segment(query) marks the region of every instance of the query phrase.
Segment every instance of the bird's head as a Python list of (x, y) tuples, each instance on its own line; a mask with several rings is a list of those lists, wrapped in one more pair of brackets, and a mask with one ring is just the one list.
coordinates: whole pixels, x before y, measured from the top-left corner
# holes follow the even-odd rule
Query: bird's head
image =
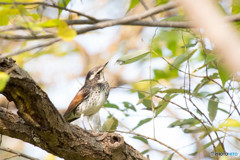
[(104, 75), (103, 71), (104, 69), (108, 63), (108, 62), (103, 65), (98, 66), (91, 69), (88, 73), (86, 77), (86, 82), (84, 83), (100, 83), (105, 81)]

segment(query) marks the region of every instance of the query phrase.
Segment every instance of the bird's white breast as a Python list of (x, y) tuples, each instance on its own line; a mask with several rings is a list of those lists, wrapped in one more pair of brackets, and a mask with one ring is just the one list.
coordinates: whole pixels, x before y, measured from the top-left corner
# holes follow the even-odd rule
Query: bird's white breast
[(83, 103), (80, 104), (79, 108), (81, 113), (85, 115), (83, 116), (89, 116), (94, 114), (100, 110), (100, 109), (104, 104), (106, 100), (106, 96), (104, 91), (96, 91), (95, 93), (91, 93), (95, 95), (90, 97), (92, 98), (88, 98), (88, 100), (83, 102)]

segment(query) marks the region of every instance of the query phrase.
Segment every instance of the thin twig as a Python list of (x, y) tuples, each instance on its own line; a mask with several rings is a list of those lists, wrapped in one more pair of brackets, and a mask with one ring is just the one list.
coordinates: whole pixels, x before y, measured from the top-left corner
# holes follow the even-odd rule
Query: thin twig
[(24, 6), (31, 5), (40, 5), (50, 7), (64, 10), (69, 12), (74, 13), (81, 16), (88, 18), (90, 20), (95, 21), (97, 22), (98, 20), (97, 19), (93, 17), (80, 12), (73, 10), (65, 8), (67, 7), (62, 7), (58, 5), (54, 4), (51, 4), (43, 2), (0, 2), (0, 5), (26, 5)]
[(26, 48), (22, 49), (22, 50), (10, 53), (2, 54), (0, 54), (0, 59), (7, 58), (5, 57), (15, 56), (22, 53), (33, 50), (34, 49), (45, 47), (53, 44), (61, 40), (62, 39), (55, 39), (46, 43), (36, 45)]
[[(136, 21), (141, 20), (152, 15), (154, 15), (161, 12), (172, 9), (176, 7), (177, 7), (177, 3), (171, 2), (168, 3), (154, 8), (152, 8), (147, 11), (146, 11), (143, 13), (136, 15), (129, 16), (114, 20), (104, 21), (97, 23), (91, 26), (85, 27), (77, 30), (77, 34), (81, 34), (86, 33), (86, 32), (95, 30), (116, 25), (119, 25), (127, 23)], [(26, 39), (30, 40), (35, 39), (44, 39), (53, 38), (57, 36), (54, 34), (49, 34), (47, 35), (32, 36), (28, 35), (27, 36), (17, 35), (0, 35), (0, 38), (7, 39)]]
[(39, 159), (29, 156), (23, 153), (18, 152), (8, 148), (0, 147), (0, 150), (14, 154), (18, 156), (26, 158), (32, 160), (39, 160)]
[[(226, 92), (233, 104), (234, 105), (234, 109), (237, 111), (238, 115), (240, 115), (240, 111), (238, 110), (237, 105), (233, 99), (233, 98), (228, 90), (226, 89), (220, 84), (216, 81), (208, 77), (207, 78), (216, 84)], [(233, 112), (228, 116), (230, 117), (231, 116)]]
[[(146, 4), (143, 0), (140, 0), (140, 2), (145, 9), (148, 10), (149, 10), (148, 6)], [(158, 20), (152, 15), (153, 16), (149, 16), (151, 17), (153, 21), (154, 21)]]
[[(163, 97), (156, 95), (154, 95), (155, 97), (160, 99), (164, 101), (172, 104), (187, 112), (194, 118), (199, 121), (206, 130), (208, 137), (209, 137), (212, 144), (215, 152), (216, 152), (216, 147), (213, 140), (211, 135), (208, 131), (208, 129), (204, 123), (191, 111), (186, 108), (185, 108), (178, 104), (170, 100), (166, 99)], [(133, 89), (135, 91), (145, 93), (150, 95), (152, 93), (150, 93), (146, 91), (144, 91)], [(122, 87), (117, 87), (120, 88)]]
[[(126, 23), (121, 23), (118, 25), (127, 25), (140, 26), (157, 27), (161, 27), (180, 28), (190, 28), (195, 27), (188, 21), (154, 21), (139, 20), (135, 21)], [(88, 20), (89, 19), (85, 20), (73, 19), (75, 20), (66, 20), (65, 22), (69, 25), (76, 25), (91, 24), (95, 24), (98, 22), (113, 21), (115, 20), (113, 19), (98, 19), (98, 21)], [(0, 32), (2, 32), (14, 30), (25, 30), (26, 28), (22, 26), (1, 26), (0, 28)], [(236, 15), (227, 16), (226, 19), (227, 21), (231, 22), (235, 22), (240, 20), (240, 14), (236, 14)]]
[[(139, 20), (137, 21), (125, 23), (120, 23), (119, 25), (139, 26), (154, 27), (160, 27), (177, 28), (190, 28), (194, 27), (188, 22), (184, 22), (180, 21), (179, 22), (173, 21), (151, 21), (143, 20)], [(91, 20), (82, 20), (76, 19), (74, 20), (66, 20), (65, 22), (69, 25), (83, 25), (87, 24), (92, 25), (90, 24), (95, 24), (97, 23)], [(17, 30), (25, 30), (28, 28), (21, 26), (1, 26), (0, 28), (0, 32), (14, 31)], [(103, 20), (99, 20), (99, 22), (113, 21), (115, 19), (101, 19)]]
[(176, 153), (185, 160), (187, 160), (187, 158), (180, 153), (175, 149), (164, 143), (160, 141), (155, 138), (150, 137), (134, 132), (130, 131), (132, 132), (122, 131), (116, 130), (116, 132), (124, 133), (137, 135), (138, 136), (144, 137), (144, 138), (152, 140), (160, 144), (173, 151)]

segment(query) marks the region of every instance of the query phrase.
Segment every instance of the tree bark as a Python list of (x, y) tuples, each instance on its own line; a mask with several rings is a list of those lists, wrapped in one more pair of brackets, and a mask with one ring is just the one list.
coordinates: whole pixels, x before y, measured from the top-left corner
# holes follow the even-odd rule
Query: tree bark
[(116, 160), (135, 159), (143, 160), (147, 159), (131, 146), (124, 142), (124, 138), (120, 135), (115, 133), (101, 133), (97, 134), (83, 129), (77, 126), (67, 123), (49, 99), (47, 95), (35, 82), (29, 75), (28, 73), (15, 64), (15, 62), (11, 59), (7, 58), (0, 60), (0, 71), (8, 73), (10, 78), (2, 94), (6, 96), (9, 101), (13, 101), (16, 105), (18, 110), (17, 115), (4, 108), (0, 108), (0, 134), (6, 135), (30, 143), (43, 149), (50, 153), (67, 160), (93, 160), (100, 159), (105, 160), (112, 159)]

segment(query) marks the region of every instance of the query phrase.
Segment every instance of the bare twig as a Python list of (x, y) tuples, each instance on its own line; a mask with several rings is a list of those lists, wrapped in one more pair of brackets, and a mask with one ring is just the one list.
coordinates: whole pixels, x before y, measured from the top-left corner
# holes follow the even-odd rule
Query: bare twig
[[(194, 27), (188, 22), (178, 21), (151, 21), (143, 20), (139, 20), (137, 21), (125, 23), (120, 23), (119, 25), (139, 26), (154, 27), (162, 27), (179, 28), (190, 28)], [(66, 20), (65, 22), (69, 25), (80, 25), (91, 24), (95, 24), (97, 23), (91, 20), (80, 20), (76, 19), (74, 20)], [(0, 28), (0, 32), (12, 31), (19, 30), (24, 30), (28, 29), (22, 26), (3, 26), (1, 27)], [(113, 19), (101, 19), (103, 20), (99, 20), (99, 22), (113, 21)], [(51, 37), (44, 37), (47, 38), (53, 38)], [(4, 36), (0, 36), (3, 38), (4, 38)], [(42, 38), (44, 38), (43, 36)]]
[(26, 155), (26, 154), (15, 151), (9, 148), (0, 147), (0, 150), (14, 154), (17, 156), (23, 157), (31, 160), (39, 160), (39, 159)]
[[(188, 21), (154, 21), (138, 20), (136, 21), (125, 23), (119, 23), (119, 25), (128, 25), (139, 26), (158, 27), (162, 27), (181, 28), (191, 28), (195, 26)], [(73, 20), (66, 20), (65, 22), (69, 25), (76, 25), (91, 24), (95, 24), (98, 22), (103, 22), (110, 21), (114, 21), (114, 19), (102, 19), (97, 21), (97, 22), (92, 20), (83, 20), (75, 19)], [(3, 32), (17, 30), (25, 30), (26, 28), (22, 26), (1, 26), (0, 28), (0, 32)], [(233, 22), (239, 21), (240, 19), (240, 14), (235, 14), (237, 15), (233, 15), (225, 17), (226, 21)], [(48, 38), (47, 36), (46, 38)]]
[(65, 8), (67, 7), (62, 7), (55, 4), (51, 4), (43, 2), (0, 2), (0, 5), (26, 5), (24, 6), (31, 5), (40, 5), (50, 7), (64, 10), (69, 12), (74, 13), (81, 16), (88, 18), (90, 20), (95, 21), (97, 22), (98, 20), (97, 19), (93, 17), (80, 12), (73, 10)]
[[(141, 3), (143, 7), (147, 10), (149, 9), (145, 2), (142, 0), (140, 0)], [(151, 17), (153, 21), (154, 21), (158, 20), (152, 15), (153, 16), (149, 16)]]
[(53, 44), (61, 40), (62, 39), (55, 39), (46, 43), (35, 45), (21, 50), (16, 52), (8, 53), (4, 54), (0, 54), (0, 59), (7, 58), (5, 57), (15, 56), (24, 52), (30, 51), (34, 49), (39, 48), (45, 47)]
[[(170, 3), (153, 8), (152, 8), (145, 12), (137, 15), (128, 16), (126, 17), (114, 20), (111, 20), (99, 22), (91, 26), (85, 27), (78, 30), (77, 29), (77, 34), (81, 34), (85, 33), (89, 31), (100, 29), (107, 27), (113, 26), (115, 25), (119, 25), (136, 21), (141, 20), (152, 15), (154, 15), (161, 12), (172, 9), (178, 6), (177, 5), (177, 4), (173, 2), (168, 2)], [(28, 35), (27, 36), (17, 35), (0, 35), (0, 38), (5, 39), (26, 39), (30, 40), (35, 39), (44, 39), (53, 38), (57, 36), (54, 34), (49, 34), (47, 35), (32, 36)]]
[(150, 137), (137, 133), (132, 131), (128, 132), (126, 131), (122, 131), (116, 130), (116, 132), (124, 133), (137, 135), (138, 136), (144, 137), (144, 138), (152, 140), (160, 144), (173, 151), (176, 153), (185, 160), (186, 160), (188, 159), (179, 152), (175, 149), (164, 143), (160, 141), (155, 138)]
[[(156, 95), (152, 95), (155, 96), (157, 98), (158, 98), (164, 101), (172, 104), (187, 112), (194, 118), (200, 122), (205, 129), (207, 133), (208, 137), (209, 137), (212, 144), (215, 152), (216, 152), (216, 147), (214, 143), (213, 139), (211, 135), (208, 131), (208, 130), (207, 126), (203, 123), (204, 122), (200, 120), (193, 112), (186, 108), (185, 108), (178, 104), (170, 100), (166, 99), (163, 97)], [(143, 93), (151, 95), (152, 94), (146, 91), (144, 91), (133, 89), (132, 90)], [(114, 87), (117, 88), (124, 88), (122, 87)], [(124, 89), (126, 89), (125, 87)]]

